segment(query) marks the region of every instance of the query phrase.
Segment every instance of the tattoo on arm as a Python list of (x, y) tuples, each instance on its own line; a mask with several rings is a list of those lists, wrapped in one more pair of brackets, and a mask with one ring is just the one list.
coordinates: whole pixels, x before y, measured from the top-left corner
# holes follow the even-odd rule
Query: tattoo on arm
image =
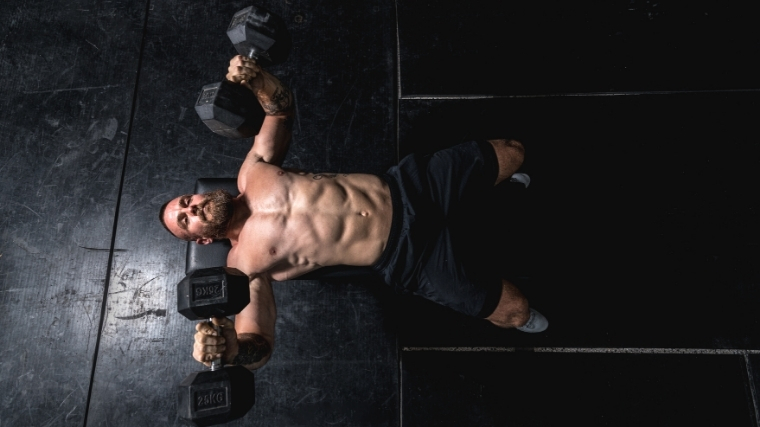
[(231, 364), (238, 365), (249, 365), (257, 363), (266, 357), (270, 355), (272, 349), (270, 343), (261, 335), (250, 333), (238, 334), (238, 353), (233, 360)]
[(271, 96), (268, 102), (263, 105), (266, 113), (270, 115), (274, 115), (285, 111), (291, 107), (292, 94), (289, 88), (285, 86), (279, 86)]

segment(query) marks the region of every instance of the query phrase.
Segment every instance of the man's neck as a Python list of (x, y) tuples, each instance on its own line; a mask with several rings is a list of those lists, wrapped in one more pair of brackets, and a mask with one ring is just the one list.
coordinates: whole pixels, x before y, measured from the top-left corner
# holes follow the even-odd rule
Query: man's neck
[(231, 244), (236, 244), (240, 233), (245, 223), (250, 216), (250, 209), (243, 197), (243, 193), (232, 199), (232, 216), (225, 236), (230, 240)]

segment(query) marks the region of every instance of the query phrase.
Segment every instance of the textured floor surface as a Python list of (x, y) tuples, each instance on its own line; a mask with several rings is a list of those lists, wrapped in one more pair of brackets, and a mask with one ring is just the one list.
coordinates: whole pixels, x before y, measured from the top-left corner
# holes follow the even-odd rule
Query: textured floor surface
[[(315, 171), (381, 173), (409, 152), (427, 153), (474, 138), (513, 137), (525, 143), (529, 189), (496, 188), (492, 207), (472, 214), (472, 245), (491, 247), (493, 261), (550, 320), (550, 329), (537, 336), (502, 330), (412, 296), (401, 296), (377, 281), (360, 279), (343, 282), (293, 281), (274, 284), (278, 309), (276, 353), (269, 364), (256, 373), (257, 404), (235, 426), (542, 426), (572, 423), (597, 426), (757, 426), (760, 379), (760, 323), (754, 307), (760, 296), (760, 148), (756, 127), (760, 104), (758, 53), (760, 38), (753, 7), (745, 2), (628, 0), (613, 2), (422, 2), (269, 1), (259, 3), (285, 19), (294, 41), (289, 61), (270, 69), (293, 89), (296, 102), (294, 137), (285, 165)], [(6, 313), (0, 324), (0, 426), (177, 426), (176, 385), (202, 366), (191, 359), (193, 324), (176, 313), (176, 285), (185, 272), (185, 244), (166, 235), (156, 218), (160, 204), (190, 190), (198, 177), (235, 177), (250, 143), (223, 139), (203, 126), (192, 108), (202, 85), (222, 79), (234, 50), (224, 32), (233, 14), (250, 3), (242, 1), (68, 0), (6, 0), (0, 7), (0, 308)]]

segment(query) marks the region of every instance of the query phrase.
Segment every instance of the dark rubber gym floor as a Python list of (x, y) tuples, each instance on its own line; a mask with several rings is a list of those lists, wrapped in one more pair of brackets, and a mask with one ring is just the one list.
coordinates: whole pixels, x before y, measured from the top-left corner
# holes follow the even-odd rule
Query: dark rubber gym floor
[[(233, 426), (758, 426), (760, 371), (760, 324), (756, 305), (760, 297), (760, 61), (760, 28), (751, 2), (714, 0), (694, 1), (413, 1), (265, 0), (259, 3), (286, 19), (295, 44), (287, 62), (270, 69), (293, 89), (297, 105), (293, 141), (285, 165), (316, 171), (380, 173), (410, 152), (428, 152), (474, 138), (515, 137), (526, 145), (530, 189), (505, 193), (482, 218), (496, 223), (474, 241), (491, 246), (499, 264), (551, 323), (546, 333), (531, 335), (499, 329), (361, 278), (345, 283), (294, 281), (274, 284), (278, 309), (276, 348), (271, 362), (256, 373), (256, 406)], [(0, 427), (105, 426), (177, 426), (175, 388), (184, 377), (202, 367), (191, 358), (193, 324), (176, 312), (176, 285), (185, 272), (185, 244), (168, 236), (157, 220), (157, 209), (168, 198), (190, 191), (198, 177), (234, 177), (250, 143), (227, 140), (210, 132), (192, 110), (201, 86), (222, 79), (234, 50), (225, 33), (233, 13), (251, 3), (221, 0), (4, 0), (0, 8), (0, 229)]]

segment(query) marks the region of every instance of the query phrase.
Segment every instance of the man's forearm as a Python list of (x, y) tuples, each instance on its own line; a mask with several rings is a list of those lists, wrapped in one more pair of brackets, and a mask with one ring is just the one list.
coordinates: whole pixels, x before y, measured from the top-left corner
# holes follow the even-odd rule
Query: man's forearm
[(249, 369), (257, 369), (266, 364), (272, 352), (272, 347), (269, 341), (259, 334), (249, 333), (240, 333), (238, 336), (238, 352), (230, 364), (237, 365), (242, 365)]
[(254, 92), (258, 99), (262, 107), (267, 115), (287, 115), (291, 114), (293, 101), (292, 93), (288, 87), (283, 84), (273, 75), (262, 69), (257, 79), (259, 80), (254, 88)]

